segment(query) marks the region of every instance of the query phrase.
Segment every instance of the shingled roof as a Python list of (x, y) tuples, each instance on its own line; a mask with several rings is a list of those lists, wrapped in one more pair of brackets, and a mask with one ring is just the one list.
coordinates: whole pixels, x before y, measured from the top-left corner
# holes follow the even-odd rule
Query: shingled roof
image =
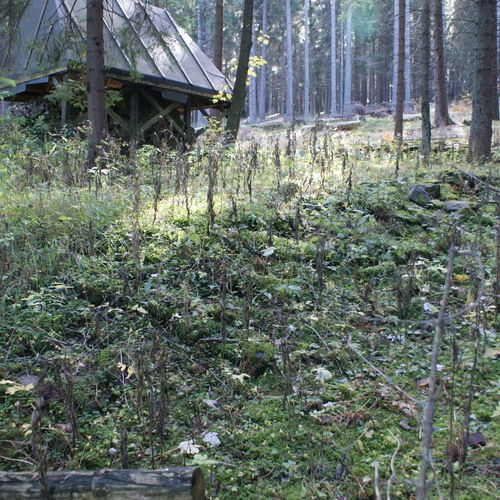
[[(184, 30), (178, 26), (166, 9), (154, 7), (141, 1), (127, 0), (106, 0), (105, 25), (105, 62), (107, 73), (138, 79), (143, 83), (185, 92), (190, 95), (208, 97), (229, 88), (229, 84), (224, 76)], [(64, 72), (70, 65), (85, 61), (86, 0), (29, 0), (20, 20), (18, 34), (9, 52), (0, 56), (0, 76), (16, 80), (19, 88), (11, 88), (11, 93), (22, 92), (23, 86), (42, 81), (49, 75)]]

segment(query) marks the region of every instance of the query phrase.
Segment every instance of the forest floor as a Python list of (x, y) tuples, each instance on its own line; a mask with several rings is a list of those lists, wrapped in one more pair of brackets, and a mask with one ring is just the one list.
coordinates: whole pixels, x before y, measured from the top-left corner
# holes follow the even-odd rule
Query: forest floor
[[(49, 469), (158, 468), (169, 465), (198, 464), (205, 470), (209, 499), (255, 499), (374, 498), (376, 483), (393, 498), (413, 498), (421, 453), (421, 405), (427, 397), (431, 343), (446, 272), (448, 248), (453, 244), (470, 253), (458, 258), (453, 269), (449, 312), (460, 311), (483, 291), (485, 300), (447, 326), (438, 365), (441, 388), (434, 425), (434, 481), (429, 495), (473, 499), (498, 498), (500, 410), (498, 395), (498, 305), (493, 294), (499, 278), (498, 229), (499, 147), (496, 143), (494, 162), (481, 167), (468, 164), (463, 140), (437, 141), (428, 167), (422, 163), (416, 144), (406, 142), (400, 151), (383, 134), (390, 132), (391, 120), (370, 120), (354, 133), (319, 132), (300, 138), (300, 131), (268, 133), (223, 151), (211, 136), (187, 155), (143, 147), (132, 161), (110, 144), (104, 164), (90, 173), (91, 182), (81, 185), (85, 145), (78, 133), (64, 138), (49, 135), (42, 121), (2, 120), (0, 128), (0, 470), (26, 470), (35, 467), (33, 441)], [(464, 464), (457, 460), (465, 421), (469, 419), (470, 445)], [(41, 424), (34, 429), (30, 425), (37, 392), (44, 395)], [(414, 185), (425, 185), (429, 195), (410, 202), (408, 195)], [(458, 211), (449, 201), (465, 201)]]

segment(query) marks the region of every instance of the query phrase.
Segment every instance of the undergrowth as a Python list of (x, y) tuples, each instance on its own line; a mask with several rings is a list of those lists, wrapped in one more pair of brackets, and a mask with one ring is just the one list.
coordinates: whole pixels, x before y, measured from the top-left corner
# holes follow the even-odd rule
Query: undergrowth
[[(440, 362), (442, 391), (434, 423), (434, 477), (444, 494), (462, 498), (496, 498), (498, 415), (495, 281), (498, 277), (498, 200), (488, 185), (499, 187), (493, 165), (480, 168), (465, 163), (463, 144), (437, 146), (429, 168), (422, 166), (417, 148), (405, 145), (398, 179), (394, 177), (395, 149), (389, 142), (378, 146), (340, 142), (340, 136), (317, 132), (298, 150), (292, 134), (224, 150), (213, 136), (186, 153), (145, 147), (129, 159), (118, 145), (110, 143), (96, 171), (84, 173), (85, 131), (63, 137), (39, 137), (12, 120), (3, 120), (0, 143), (0, 330), (2, 361), (0, 368), (0, 467), (4, 470), (35, 469), (30, 422), (39, 378), (44, 399), (39, 440), (48, 469), (157, 468), (169, 465), (198, 464), (204, 468), (210, 498), (374, 498), (374, 462), (378, 463), (382, 489), (393, 474), (391, 492), (394, 498), (411, 498), (420, 462), (420, 404), (426, 397), (432, 327), (441, 299), (448, 247), (453, 243), (480, 255), (485, 277), (472, 259), (460, 258), (454, 271), (450, 309), (454, 311), (475, 300), (481, 283), (486, 287), (485, 300), (447, 327)], [(469, 432), (480, 432), (486, 442), (472, 446), (462, 464), (450, 451), (460, 440), (465, 416), (470, 420)], [(439, 186), (439, 194), (422, 207), (408, 200), (408, 192), (414, 184)], [(448, 213), (444, 204), (452, 199), (470, 202), (465, 209)], [(207, 432), (215, 432), (221, 443), (204, 441)], [(187, 440), (198, 449), (178, 447)], [(451, 166), (472, 172), (478, 181)], [(467, 411), (468, 394), (472, 395), (472, 410)]]

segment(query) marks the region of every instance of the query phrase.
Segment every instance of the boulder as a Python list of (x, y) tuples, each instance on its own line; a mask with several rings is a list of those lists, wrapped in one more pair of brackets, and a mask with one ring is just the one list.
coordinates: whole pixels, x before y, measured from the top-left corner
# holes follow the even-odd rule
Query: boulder
[(418, 205), (425, 207), (429, 206), (431, 203), (431, 197), (428, 193), (424, 185), (414, 185), (411, 189), (408, 195), (408, 199)]
[(470, 202), (466, 201), (462, 201), (451, 200), (447, 201), (446, 201), (444, 205), (444, 209), (448, 212), (456, 212), (461, 211), (461, 210), (466, 208), (470, 208)]

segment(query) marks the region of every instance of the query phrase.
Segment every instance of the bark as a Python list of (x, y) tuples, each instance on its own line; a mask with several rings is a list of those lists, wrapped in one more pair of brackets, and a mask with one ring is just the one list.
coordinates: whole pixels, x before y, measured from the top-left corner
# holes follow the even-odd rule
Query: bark
[[(257, 82), (256, 77), (253, 73), (249, 78), (250, 82), (249, 83), (249, 123), (255, 123), (257, 120)], [(251, 57), (255, 57), (255, 48), (256, 36), (255, 25), (252, 28), (252, 42)]]
[(430, 107), (430, 62), (431, 43), (430, 39), (431, 35), (430, 28), (430, 0), (422, 0), (421, 29), (421, 46), (420, 50), (421, 64), (421, 90), (420, 88), (422, 122), (421, 129), (422, 133), (421, 148), (425, 163), (428, 164), (431, 147), (431, 130)]
[(397, 88), (398, 66), (398, 58), (399, 36), (399, 0), (394, 0), (394, 19), (393, 42), (393, 71), (392, 94), (391, 99), (392, 103), (392, 107), (395, 108), (397, 100)]
[(352, 2), (350, 2), (348, 6), (346, 21), (346, 39), (345, 62), (344, 87), (344, 101), (343, 106), (344, 114), (349, 115), (352, 111), (352, 39), (353, 35), (352, 30)]
[(412, 106), (411, 99), (412, 101), (411, 90), (411, 28), (410, 5), (410, 0), (406, 0), (405, 11), (405, 51), (404, 64), (405, 68), (404, 70), (405, 88), (404, 107), (407, 112), (412, 111)]
[(216, 0), (215, 9), (215, 30), (214, 53), (214, 63), (217, 68), (222, 71), (223, 63), (223, 39), (224, 17), (224, 0)]
[(232, 141), (236, 140), (240, 124), (241, 119), (245, 106), (246, 88), (250, 55), (252, 44), (253, 10), (254, 0), (245, 0), (243, 14), (242, 31), (236, 79), (233, 92), (232, 102), (229, 111), (226, 126), (227, 137)]
[(309, 118), (311, 113), (310, 92), (310, 49), (309, 26), (309, 22), (310, 0), (305, 0), (304, 11), (304, 29), (305, 27), (304, 36), (304, 117)]
[(204, 41), (203, 34), (203, 17), (201, 0), (197, 0), (196, 7), (197, 32), (197, 43), (199, 47), (203, 50), (203, 45)]
[(492, 122), (494, 114), (494, 109), (498, 104), (496, 100), (496, 79), (494, 59), (496, 58), (496, 0), (476, 0), (475, 5), (475, 67), (473, 91), (472, 117), (469, 140), (469, 156), (473, 161), (484, 162), (490, 159), (491, 155)]
[(405, 37), (404, 33), (405, 21), (405, 0), (398, 0), (398, 31), (399, 35), (398, 46), (398, 56), (397, 65), (398, 69), (397, 78), (397, 88), (395, 118), (395, 123), (394, 136), (400, 140), (402, 139), (403, 133), (403, 119), (404, 97), (404, 67)]
[(499, 90), (500, 80), (500, 76), (498, 72), (500, 68), (500, 62), (499, 58), (500, 54), (500, 47), (499, 49), (500, 41), (500, 9), (497, 1), (496, 14), (496, 33), (497, 35), (495, 49), (495, 56), (493, 60), (494, 64), (493, 70), (493, 74), (496, 75), (494, 83), (494, 89), (495, 97), (494, 97), (496, 104), (493, 109), (493, 120), (500, 120), (500, 95)]
[[(267, 65), (265, 64), (261, 67), (260, 74), (259, 90), (258, 103), (258, 116), (259, 120), (265, 120), (266, 111), (267, 93), (266, 95), (267, 87)], [(263, 0), (262, 9), (262, 25), (261, 27), (262, 35), (267, 35), (267, 24), (268, 4), (268, 0)], [(265, 62), (267, 59), (267, 44), (262, 42), (261, 57)]]
[(87, 52), (86, 56), (87, 68), (87, 84), (88, 118), (91, 128), (88, 140), (88, 159), (87, 164), (88, 168), (92, 168), (95, 164), (101, 142), (107, 130), (107, 118), (105, 92), (104, 51), (103, 27), (104, 23), (103, 18), (103, 0), (87, 0)]
[(291, 4), (291, 0), (286, 0), (286, 50), (287, 62), (286, 85), (285, 117), (289, 121), (293, 120), (294, 110), (294, 97), (293, 92), (294, 88), (293, 81), (294, 76), (293, 71), (293, 46), (292, 27)]
[(331, 49), (331, 91), (330, 112), (332, 116), (336, 116), (338, 108), (337, 99), (337, 66), (336, 55), (337, 51), (336, 42), (337, 29), (336, 22), (336, 0), (331, 0), (331, 43), (330, 41)]
[(449, 115), (446, 80), (446, 70), (444, 50), (443, 15), (443, 4), (442, 0), (432, 0), (432, 11), (434, 48), (436, 69), (435, 67), (435, 115), (434, 124), (439, 127), (448, 126), (454, 124)]
[(451, 246), (448, 253), (448, 262), (443, 295), (440, 305), (440, 309), (435, 330), (432, 346), (428, 393), (426, 404), (424, 409), (422, 425), (422, 457), (419, 477), (417, 481), (417, 489), (416, 494), (417, 500), (425, 500), (428, 498), (427, 493), (427, 471), (431, 465), (432, 453), (432, 445), (433, 423), (436, 405), (439, 395), (440, 388), (439, 387), (437, 366), (441, 343), (445, 327), (446, 313), (450, 294), (454, 263), (458, 251), (455, 246)]
[[(172, 500), (205, 499), (205, 490), (203, 474), (199, 468), (191, 467), (180, 467), (178, 468), (169, 468), (153, 471), (127, 470), (73, 471), (47, 472), (47, 478), (48, 488), (53, 497), (59, 500), (89, 500), (103, 498), (107, 500), (148, 499), (167, 498)], [(29, 472), (1, 472), (0, 477), (0, 500), (18, 500), (25, 499), (36, 500), (45, 498), (41, 489), (38, 479), (38, 474)]]

